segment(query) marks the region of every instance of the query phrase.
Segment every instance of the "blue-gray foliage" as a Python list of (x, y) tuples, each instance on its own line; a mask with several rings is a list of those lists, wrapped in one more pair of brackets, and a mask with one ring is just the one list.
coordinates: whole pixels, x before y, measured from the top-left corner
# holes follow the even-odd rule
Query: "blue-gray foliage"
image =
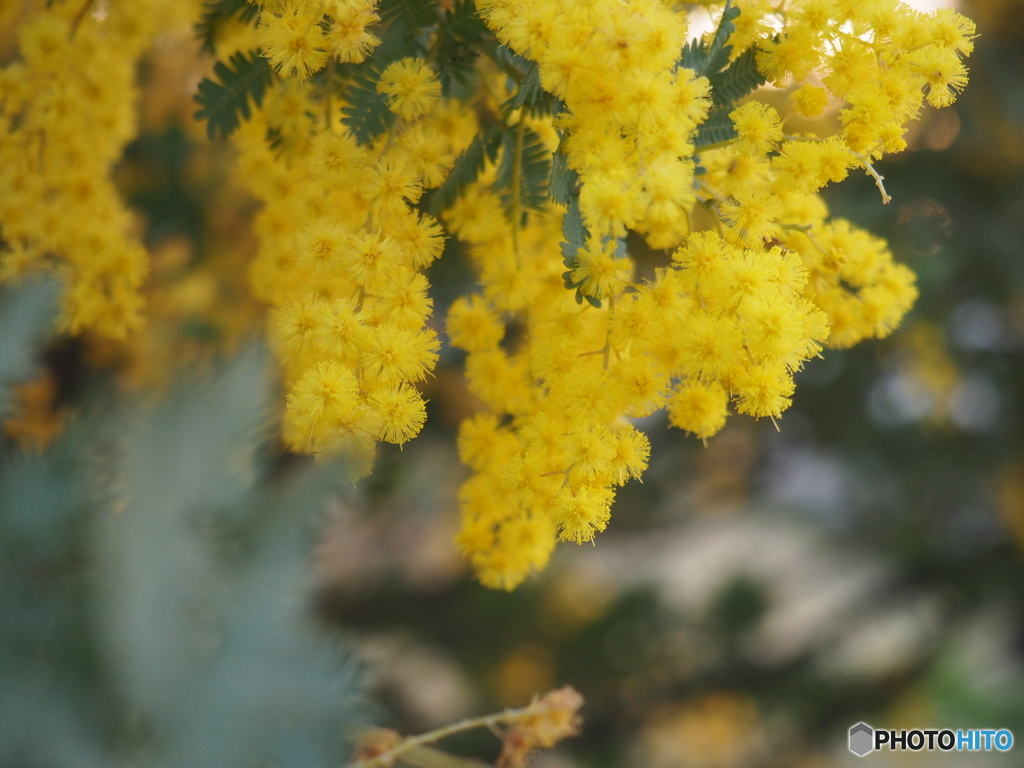
[[(113, 403), (95, 396), (57, 443), (41, 455), (29, 455), (10, 445), (0, 447), (0, 766), (152, 766), (162, 768), (224, 768), (271, 765), (317, 768), (344, 764), (348, 737), (367, 711), (359, 695), (359, 669), (337, 639), (315, 625), (308, 602), (310, 547), (329, 495), (338, 492), (343, 468), (326, 464), (274, 471), (265, 438), (271, 434), (269, 407), (274, 394), (265, 352), (254, 345), (206, 376), (183, 382), (158, 402)], [(0, 294), (0, 398), (14, 382), (31, 374), (41, 338), (52, 321), (54, 292), (41, 283)]]

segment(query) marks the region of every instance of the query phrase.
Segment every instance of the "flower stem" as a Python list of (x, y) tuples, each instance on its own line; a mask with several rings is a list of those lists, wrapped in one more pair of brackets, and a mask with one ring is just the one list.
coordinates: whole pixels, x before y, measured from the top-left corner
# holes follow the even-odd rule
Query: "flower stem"
[(500, 724), (513, 722), (531, 714), (530, 708), (506, 710), (495, 714), (465, 719), (441, 728), (416, 736), (407, 737), (394, 747), (370, 759), (350, 764), (349, 768), (386, 768), (403, 755), (421, 746), (431, 744), (448, 736), (477, 728), (485, 727), (489, 728)]
[(882, 197), (883, 204), (888, 204), (892, 198), (888, 194), (884, 186), (883, 181), (884, 177), (879, 174), (867, 157), (859, 153), (850, 150), (853, 155), (857, 158), (866, 170), (869, 175), (873, 178), (878, 189)]
[(520, 223), (522, 211), (521, 190), (522, 166), (522, 153), (525, 135), (526, 123), (524, 118), (521, 114), (517, 127), (515, 146), (512, 170), (511, 189), (511, 209), (513, 246), (518, 268), (520, 259), (519, 237)]

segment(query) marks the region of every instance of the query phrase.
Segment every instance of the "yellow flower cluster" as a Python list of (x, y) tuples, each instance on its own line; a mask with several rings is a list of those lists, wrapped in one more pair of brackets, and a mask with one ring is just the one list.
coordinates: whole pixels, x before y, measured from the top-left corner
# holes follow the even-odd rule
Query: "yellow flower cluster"
[[(294, 451), (348, 456), (358, 476), (370, 471), (378, 440), (401, 445), (419, 433), (427, 414), (418, 386), (433, 370), (440, 348), (424, 271), (443, 252), (446, 230), (464, 243), (480, 275), (480, 290), (453, 303), (446, 321), (451, 344), (465, 351), (467, 386), (483, 406), (459, 428), (459, 452), (473, 473), (462, 488), (460, 545), (483, 583), (508, 590), (545, 565), (559, 539), (584, 543), (607, 526), (616, 490), (648, 465), (649, 442), (631, 420), (666, 410), (669, 423), (705, 440), (723, 428), (730, 411), (776, 420), (791, 403), (794, 374), (825, 345), (843, 347), (891, 333), (915, 301), (914, 274), (894, 261), (885, 243), (843, 220), (832, 219), (818, 191), (858, 169), (870, 174), (888, 202), (876, 160), (905, 147), (903, 132), (925, 104), (947, 107), (967, 82), (963, 58), (972, 51), (973, 22), (950, 10), (921, 14), (894, 0), (740, 0), (710, 4), (723, 23), (698, 46), (686, 46), (687, 14), (664, 0), (476, 0), (479, 19), (465, 19), (469, 5), (413, 0), (378, 11), (376, 0), (253, 0), (257, 24), (239, 36), (270, 63), (243, 56), (201, 103), (208, 118), (249, 117), (233, 135), (241, 181), (262, 206), (254, 220), (260, 246), (249, 273), (253, 294), (270, 307), (268, 334), (289, 390), (283, 434)], [(108, 176), (134, 129), (134, 67), (170, 12), (196, 14), (198, 1), (21, 3), (16, 60), (0, 71), (0, 279), (50, 263), (67, 276), (64, 327), (122, 336), (137, 323), (146, 258)], [(626, 236), (664, 257), (649, 279), (637, 279)], [(778, 87), (770, 94), (748, 93), (766, 78)], [(552, 156), (551, 193), (556, 202), (543, 195)]]
[(21, 3), (24, 15), (17, 26), (17, 58), (0, 72), (0, 282), (11, 281), (34, 269), (54, 269), (65, 281), (61, 326), (70, 334), (90, 330), (121, 339), (141, 322), (141, 301), (138, 290), (147, 273), (148, 257), (133, 230), (133, 221), (110, 180), (110, 170), (136, 132), (135, 79), (137, 60), (174, 13), (172, 0), (141, 3), (124, 0), (106, 2), (101, 14), (87, 1)]
[[(439, 84), (421, 59), (404, 59), (390, 65), (383, 74), (380, 88), (401, 120), (373, 147), (361, 147), (331, 113), (323, 120), (301, 66), (282, 70), (291, 74), (272, 88), (263, 110), (237, 133), (241, 175), (251, 194), (265, 203), (254, 224), (262, 245), (249, 273), (255, 295), (272, 306), (269, 330), (271, 344), (284, 369), (289, 395), (284, 427), (286, 442), (295, 451), (349, 457), (356, 477), (371, 471), (377, 440), (403, 444), (419, 432), (425, 421), (425, 404), (416, 387), (435, 367), (439, 345), (436, 333), (426, 325), (433, 308), (423, 271), (442, 253), (445, 237), (436, 219), (413, 208), (425, 190), (442, 183), (456, 155), (468, 145), (478, 129), (474, 117), (450, 104), (437, 105)], [(259, 30), (265, 29), (267, 17), (293, 18), (302, 4), (264, 4)], [(340, 24), (340, 10), (358, 10), (361, 21), (372, 17), (372, 4), (338, 2), (333, 23)], [(264, 138), (270, 130), (278, 136), (278, 146), (271, 148)], [(365, 54), (376, 41), (366, 30), (360, 33), (367, 40)], [(274, 60), (281, 52), (271, 46), (266, 53)]]
[[(501, 225), (500, 201), (485, 179), (468, 190), (445, 219), (455, 234), (468, 243), (480, 269), (483, 295), (464, 298), (452, 306), (447, 323), (452, 343), (467, 351), (467, 383), (488, 409), (463, 423), (459, 438), (460, 457), (475, 472), (462, 488), (460, 544), (484, 585), (510, 589), (547, 562), (557, 538), (584, 543), (606, 527), (616, 487), (644, 472), (649, 441), (628, 421), (667, 407), (670, 423), (704, 439), (724, 426), (730, 402), (740, 414), (776, 418), (790, 405), (794, 373), (826, 343), (839, 347), (891, 333), (916, 298), (913, 273), (893, 261), (884, 243), (842, 220), (831, 220), (817, 190), (861, 166), (883, 186), (871, 160), (902, 148), (902, 132), (924, 99), (946, 105), (963, 83), (962, 55), (970, 52), (973, 24), (956, 13), (919, 14), (894, 1), (807, 0), (773, 7), (748, 2), (734, 38), (733, 61), (754, 44), (762, 72), (783, 86), (823, 71), (825, 88), (806, 84), (790, 89), (795, 112), (817, 114), (834, 98), (846, 101), (840, 133), (830, 137), (790, 135), (774, 107), (748, 100), (729, 113), (737, 138), (695, 151), (694, 132), (713, 108), (709, 80), (678, 64), (686, 17), (655, 0), (572, 2), (568, 0), (482, 0), (477, 5), (500, 41), (537, 64), (542, 85), (566, 105), (551, 124), (580, 183), (579, 207), (590, 236), (563, 278), (596, 306), (578, 305), (560, 283), (558, 209), (534, 219), (515, 239)], [(622, 239), (628, 229), (642, 234), (651, 248), (673, 250), (671, 264), (638, 286)], [(517, 342), (504, 341), (508, 320), (517, 325)]]
[(361, 63), (380, 41), (368, 28), (379, 20), (376, 11), (377, 0), (261, 0), (257, 41), (271, 63), (282, 75), (306, 78), (322, 69), (331, 58), (344, 63)]

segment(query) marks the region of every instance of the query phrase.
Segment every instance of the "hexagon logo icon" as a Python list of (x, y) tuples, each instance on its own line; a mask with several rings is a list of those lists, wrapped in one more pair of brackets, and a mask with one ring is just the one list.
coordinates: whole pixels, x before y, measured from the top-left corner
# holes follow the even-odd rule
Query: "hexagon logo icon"
[(849, 728), (849, 750), (859, 757), (863, 757), (873, 751), (873, 728), (866, 724), (861, 722)]

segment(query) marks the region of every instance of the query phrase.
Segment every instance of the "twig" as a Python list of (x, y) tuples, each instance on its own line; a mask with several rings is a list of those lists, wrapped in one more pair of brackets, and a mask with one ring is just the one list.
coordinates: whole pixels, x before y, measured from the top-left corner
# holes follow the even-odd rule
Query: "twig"
[[(888, 194), (884, 186), (883, 181), (884, 177), (879, 174), (870, 161), (867, 156), (847, 148), (851, 155), (857, 158), (859, 162), (873, 179), (882, 197), (883, 204), (889, 204), (892, 199)], [(807, 137), (790, 135), (786, 134), (783, 138), (788, 141), (823, 142), (820, 137)]]
[(72, 19), (69, 34), (69, 39), (74, 37), (78, 28), (85, 16), (91, 8), (95, 0), (85, 0), (85, 1), (82, 7)]
[(520, 260), (519, 234), (522, 209), (521, 196), (522, 154), (526, 125), (525, 116), (521, 113), (517, 128), (512, 171), (512, 200), (511, 205), (513, 246), (518, 268)]
[(451, 735), (482, 727), (489, 728), (498, 724), (517, 721), (532, 714), (533, 710), (529, 708), (507, 710), (489, 715), (465, 719), (444, 727), (416, 736), (407, 737), (394, 747), (370, 759), (351, 764), (349, 768), (387, 768), (397, 759), (417, 748), (438, 741)]
[(888, 194), (884, 186), (883, 181), (884, 177), (880, 175), (870, 162), (867, 157), (859, 153), (850, 150), (851, 154), (857, 157), (870, 176), (874, 179), (876, 186), (881, 194), (882, 198), (883, 204), (888, 204), (892, 198)]

